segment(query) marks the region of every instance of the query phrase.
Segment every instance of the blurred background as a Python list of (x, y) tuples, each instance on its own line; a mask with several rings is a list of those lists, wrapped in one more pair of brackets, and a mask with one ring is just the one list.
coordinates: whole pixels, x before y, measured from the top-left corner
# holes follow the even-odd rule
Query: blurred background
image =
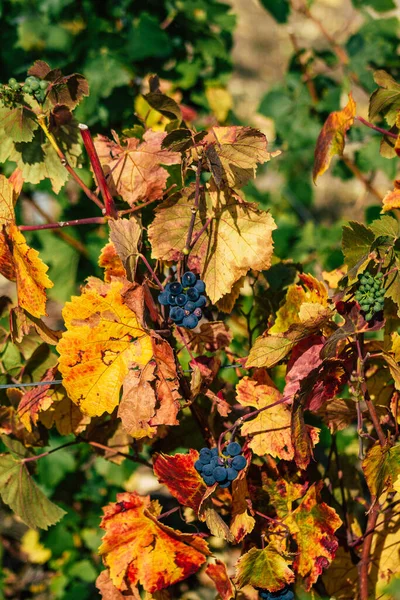
[[(302, 263), (305, 270), (318, 274), (342, 266), (341, 227), (349, 218), (369, 222), (380, 214), (383, 196), (393, 187), (397, 164), (388, 148), (380, 155), (380, 135), (358, 123), (351, 129), (344, 157), (333, 161), (333, 168), (314, 184), (311, 177), (315, 142), (328, 113), (343, 107), (351, 90), (357, 103), (357, 114), (367, 118), (369, 96), (376, 87), (372, 71), (383, 68), (399, 81), (399, 6), (395, 0), (237, 0), (226, 2), (207, 0), (0, 0), (0, 81), (6, 83), (11, 76), (22, 81), (34, 60), (43, 60), (67, 73), (83, 73), (90, 84), (90, 94), (74, 112), (76, 119), (89, 125), (93, 134), (127, 130), (140, 122), (163, 130), (166, 121), (146, 104), (140, 93), (148, 91), (148, 75), (158, 73), (163, 90), (185, 105), (187, 115), (197, 128), (234, 124), (257, 126), (268, 136), (270, 150), (281, 149), (281, 155), (259, 169), (257, 180), (244, 189), (246, 198), (271, 211), (279, 227), (274, 233), (276, 261)], [(155, 484), (144, 468), (107, 461), (84, 448), (80, 452), (61, 451), (38, 462), (37, 478), (43, 490), (69, 512), (59, 524), (39, 536), (0, 509), (1, 560), (0, 598), (84, 600), (99, 597), (93, 583), (102, 567), (97, 552), (101, 535), (98, 525), (102, 507), (123, 489), (149, 493)], [(49, 292), (49, 324), (61, 327), (60, 310), (88, 275), (101, 275), (97, 256), (107, 241), (106, 227), (90, 226), (63, 230), (26, 233), (28, 243), (39, 250), (54, 286)], [(18, 225), (97, 216), (96, 209), (70, 180), (56, 194), (44, 177), (37, 185), (27, 180), (16, 208)], [(179, 598), (190, 600), (214, 598), (215, 594), (206, 581), (200, 595), (190, 589), (190, 581), (181, 585)], [(1, 169), (8, 176), (16, 166), (6, 154), (3, 134), (0, 150)], [(81, 178), (90, 186), (93, 178), (82, 154), (77, 165)], [(34, 355), (33, 347), (18, 347), (20, 364), (29, 363)], [(1, 277), (0, 292), (14, 297), (16, 287)], [(1, 347), (3, 368), (17, 360)], [(225, 560), (236, 560), (234, 552)], [(49, 443), (60, 445), (56, 438)]]

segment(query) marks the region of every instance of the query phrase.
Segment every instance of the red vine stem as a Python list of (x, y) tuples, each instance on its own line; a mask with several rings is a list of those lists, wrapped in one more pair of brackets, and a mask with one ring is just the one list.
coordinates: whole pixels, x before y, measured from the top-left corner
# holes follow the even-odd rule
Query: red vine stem
[(46, 124), (45, 119), (45, 115), (38, 115), (37, 118), (40, 126), (59, 158), (61, 163), (84, 192), (88, 198), (94, 202), (97, 206), (103, 210), (104, 206), (97, 196), (90, 190), (77, 174), (71, 166), (68, 161), (66, 156), (59, 146), (56, 140), (53, 135), (49, 130)]
[(385, 129), (379, 127), (373, 124), (362, 117), (358, 116), (354, 117), (363, 124), (368, 127), (384, 135), (385, 136), (390, 137), (394, 139), (397, 139), (398, 135)]
[(95, 224), (105, 224), (108, 220), (104, 217), (91, 217), (87, 218), (53, 223), (49, 223), (37, 225), (22, 225), (18, 228), (22, 231), (34, 231), (50, 229), (55, 229), (62, 228), (70, 226), (82, 225)]
[(78, 125), (92, 167), (105, 204), (106, 215), (110, 216), (115, 219), (119, 217), (105, 177), (98, 155), (91, 136), (90, 131), (87, 125), (81, 123)]
[(206, 222), (200, 230), (194, 235), (192, 240), (190, 244), (190, 249), (193, 248), (196, 243), (201, 236), (206, 231), (212, 220), (212, 217), (209, 217)]
[(142, 260), (152, 277), (155, 282), (161, 291), (163, 291), (163, 286), (149, 263), (146, 258), (143, 254), (139, 253), (137, 256)]

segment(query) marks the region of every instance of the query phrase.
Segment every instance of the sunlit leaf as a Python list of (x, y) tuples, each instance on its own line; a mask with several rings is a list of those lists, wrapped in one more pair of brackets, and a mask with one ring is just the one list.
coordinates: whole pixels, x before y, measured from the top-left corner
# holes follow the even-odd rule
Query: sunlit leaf
[(333, 155), (342, 155), (345, 147), (345, 136), (347, 132), (353, 124), (356, 111), (356, 104), (350, 92), (348, 103), (344, 109), (331, 113), (326, 120), (320, 133), (316, 144), (313, 174), (314, 181), (328, 169)]
[(272, 592), (278, 591), (294, 581), (295, 577), (293, 572), (290, 566), (292, 561), (288, 556), (284, 557), (275, 544), (271, 542), (263, 549), (252, 548), (240, 558), (236, 565), (236, 569), (235, 582), (240, 588), (250, 584), (254, 587), (265, 589)]
[(364, 460), (362, 465), (368, 486), (372, 494), (378, 498), (386, 489), (400, 491), (400, 443), (393, 446), (389, 444), (383, 447), (377, 441), (368, 452)]
[(135, 493), (117, 494), (117, 501), (105, 507), (101, 526), (106, 532), (103, 538), (99, 551), (110, 570), (110, 578), (118, 590), (125, 590), (125, 580), (134, 586), (139, 583), (148, 591), (153, 592), (167, 587), (188, 577), (197, 572), (210, 553), (207, 544), (200, 536), (185, 534), (164, 525), (157, 518), (162, 510), (157, 501), (151, 502), (149, 497), (141, 497)]
[(216, 559), (214, 563), (209, 563), (206, 568), (205, 572), (213, 581), (217, 591), (222, 600), (233, 600), (235, 597), (235, 590), (231, 580), (228, 575), (225, 564), (221, 560)]
[(375, 81), (379, 87), (378, 89), (374, 91), (370, 98), (369, 109), (369, 119), (373, 120), (376, 116), (380, 115), (384, 116), (387, 122), (391, 126), (395, 124), (400, 106), (400, 84), (397, 83), (390, 74), (383, 70), (376, 70), (373, 75)]

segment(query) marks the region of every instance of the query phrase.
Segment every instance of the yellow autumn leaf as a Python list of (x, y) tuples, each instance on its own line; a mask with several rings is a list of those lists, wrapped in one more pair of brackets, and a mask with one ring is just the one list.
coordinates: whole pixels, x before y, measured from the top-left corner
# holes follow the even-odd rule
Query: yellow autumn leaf
[(152, 349), (151, 338), (142, 328), (135, 313), (124, 303), (122, 295), (124, 283), (120, 281), (105, 283), (93, 278), (84, 289), (81, 296), (72, 298), (71, 302), (66, 304), (63, 311), (66, 329), (57, 347), (60, 356), (59, 369), (63, 376), (63, 383), (71, 400), (79, 406), (83, 413), (92, 416), (99, 416), (106, 412), (111, 413), (119, 402), (121, 386), (131, 366), (145, 366), (152, 357)]
[(224, 122), (233, 106), (233, 100), (231, 95), (229, 91), (225, 88), (218, 86), (208, 86), (206, 89), (206, 97), (210, 107), (216, 118), (219, 122)]
[(30, 529), (23, 535), (21, 542), (21, 551), (27, 555), (29, 562), (37, 564), (44, 564), (50, 559), (52, 554), (50, 549), (45, 547), (44, 545), (40, 543), (38, 530)]

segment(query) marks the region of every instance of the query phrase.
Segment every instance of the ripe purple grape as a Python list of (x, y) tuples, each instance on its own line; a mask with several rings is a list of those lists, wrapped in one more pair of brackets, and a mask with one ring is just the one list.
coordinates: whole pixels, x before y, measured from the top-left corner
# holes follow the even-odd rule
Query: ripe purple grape
[(187, 302), (187, 295), (183, 293), (181, 293), (176, 296), (176, 304), (181, 307), (185, 306), (185, 305)]
[(219, 466), (214, 468), (213, 475), (214, 477), (217, 482), (222, 483), (226, 481), (227, 479), (227, 469), (224, 467)]
[(194, 463), (194, 467), (198, 473), (201, 473), (204, 465), (200, 460), (198, 460)]
[(170, 283), (170, 292), (176, 295), (180, 294), (182, 291), (182, 287), (181, 283), (177, 282), (172, 282), (174, 283)]
[(184, 308), (188, 313), (188, 314), (192, 313), (195, 309), (196, 308), (195, 303), (191, 302), (193, 301), (188, 300), (184, 306)]
[(202, 470), (202, 474), (207, 476), (211, 476), (215, 467), (213, 465), (211, 460), (211, 463), (204, 465)]
[(195, 302), (197, 301), (200, 295), (200, 293), (194, 288), (189, 288), (186, 292), (187, 297), (189, 301)]
[(212, 475), (210, 476), (203, 476), (203, 480), (206, 484), (207, 486), (211, 486), (215, 484), (215, 479)]
[(247, 462), (244, 456), (242, 455), (237, 455), (239, 456), (235, 456), (232, 460), (232, 467), (238, 471), (239, 471), (246, 467), (247, 463)]
[(199, 460), (204, 464), (208, 464), (210, 461), (212, 457), (211, 452), (211, 450), (207, 448), (202, 448), (200, 451), (199, 456)]
[(169, 304), (169, 299), (168, 301), (169, 293), (166, 291), (162, 291), (158, 296), (158, 300), (160, 304), (164, 306), (168, 306)]
[(231, 481), (228, 480), (228, 481), (220, 483), (219, 482), (219, 487), (224, 488), (226, 488), (230, 486), (231, 482)]
[(203, 318), (202, 317), (202, 313), (203, 314), (201, 309), (199, 308), (195, 308), (193, 312), (194, 315), (199, 319)]
[(168, 304), (171, 306), (175, 306), (176, 304), (176, 295), (172, 294), (173, 293), (168, 293)]
[(226, 449), (228, 454), (232, 457), (236, 456), (240, 454), (242, 449), (239, 443), (235, 442), (231, 442), (227, 445)]
[(235, 469), (231, 467), (229, 467), (225, 470), (227, 470), (227, 477), (228, 481), (232, 481), (236, 479), (238, 475), (238, 471)]
[(201, 294), (203, 294), (205, 291), (205, 285), (204, 281), (200, 280), (197, 280), (194, 286), (195, 289)]
[(183, 321), (182, 322), (183, 327), (187, 328), (188, 329), (194, 329), (198, 324), (198, 319), (195, 315), (191, 314), (189, 315), (184, 317)]
[(191, 287), (195, 285), (197, 279), (196, 275), (193, 272), (189, 271), (187, 273), (186, 271), (182, 277), (182, 284), (186, 287)]
[(201, 308), (205, 306), (207, 302), (206, 297), (202, 295), (200, 295), (198, 299), (194, 304), (195, 304), (195, 308)]
[(176, 306), (171, 308), (170, 312), (170, 316), (173, 322), (177, 324), (181, 324), (185, 316), (184, 310), (180, 307)]

